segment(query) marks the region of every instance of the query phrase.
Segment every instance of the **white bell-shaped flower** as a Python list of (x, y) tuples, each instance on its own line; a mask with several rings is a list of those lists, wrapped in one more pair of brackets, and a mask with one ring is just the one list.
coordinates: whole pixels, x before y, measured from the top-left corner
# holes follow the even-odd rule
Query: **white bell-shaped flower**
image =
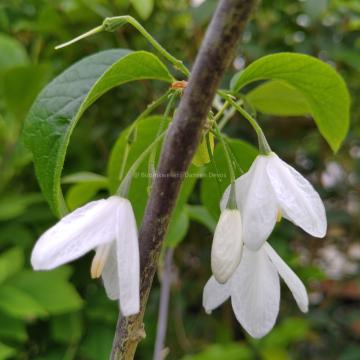
[(203, 305), (207, 313), (209, 313), (223, 303), (230, 297), (233, 310), (238, 321), (249, 334), (255, 338), (260, 338), (267, 334), (274, 326), (279, 311), (280, 293), (279, 274), (291, 291), (301, 311), (308, 312), (308, 298), (306, 290), (302, 282), (297, 276), (278, 255), (267, 242), (260, 249), (253, 251), (244, 246), (242, 258), (240, 264), (232, 276), (225, 284), (221, 284), (212, 276), (207, 283), (204, 289), (203, 296)]
[[(251, 249), (255, 250), (260, 248), (268, 238), (274, 227), (279, 213), (284, 217), (315, 237), (324, 237), (326, 233), (327, 223), (325, 209), (321, 198), (309, 182), (298, 172), (282, 160), (274, 152), (267, 155), (259, 155), (255, 160), (247, 173), (235, 180), (236, 194), (236, 201), (242, 215), (243, 231), (243, 242)], [(229, 197), (230, 187), (225, 192), (220, 207), (224, 209)]]
[(91, 202), (67, 215), (42, 235), (35, 245), (31, 257), (31, 264), (35, 270), (50, 270), (80, 257), (91, 250), (97, 250), (91, 268), (91, 277), (96, 278), (102, 276), (107, 295), (114, 300), (118, 298), (122, 315), (127, 316), (138, 313), (140, 304), (139, 287), (140, 268), (139, 261), (139, 248), (136, 222), (131, 204), (127, 199), (117, 196), (112, 196), (105, 200), (99, 200)]
[(213, 274), (216, 280), (221, 283), (225, 283), (230, 277), (240, 263), (243, 245), (242, 238), (242, 224), (240, 212), (238, 209), (224, 209), (221, 214), (220, 218), (215, 230), (211, 252), (211, 266)]

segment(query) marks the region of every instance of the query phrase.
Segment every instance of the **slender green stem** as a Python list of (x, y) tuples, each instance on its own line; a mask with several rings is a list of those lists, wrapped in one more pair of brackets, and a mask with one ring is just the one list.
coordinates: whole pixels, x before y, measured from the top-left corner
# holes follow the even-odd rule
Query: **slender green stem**
[(231, 104), (227, 101), (225, 101), (225, 102), (221, 108), (216, 114), (213, 118), (213, 121), (216, 122), (222, 117), (225, 111), (230, 105)]
[(230, 119), (232, 118), (236, 111), (232, 106), (228, 111), (224, 113), (221, 119), (218, 124), (220, 131), (224, 128)]
[(263, 154), (267, 154), (271, 153), (271, 149), (261, 128), (255, 119), (244, 109), (235, 101), (232, 98), (232, 97), (227, 94), (221, 91), (220, 95), (225, 99), (248, 121), (253, 128), (257, 134), (259, 143), (259, 148), (261, 153)]
[(145, 28), (134, 18), (130, 16), (126, 15), (127, 16), (120, 16), (108, 18), (105, 19), (102, 25), (104, 30), (112, 32), (113, 31), (127, 23), (131, 25), (140, 32), (157, 51), (165, 58), (171, 63), (173, 64), (175, 68), (183, 73), (187, 77), (191, 74), (182, 61), (176, 58), (167, 51), (161, 44), (157, 42)]
[(220, 131), (216, 123), (214, 123), (214, 125), (215, 133), (217, 137), (222, 145), (224, 150), (226, 160), (228, 165), (230, 178), (231, 183), (233, 183), (235, 180), (235, 173), (231, 159), (231, 157), (226, 143), (221, 132)]
[(215, 122), (214, 121), (214, 125), (215, 133), (216, 135), (223, 147), (225, 155), (226, 160), (228, 165), (231, 184), (229, 198), (226, 207), (229, 209), (237, 209), (236, 199), (235, 178), (235, 173), (231, 157), (230, 150), (221, 132), (218, 127), (217, 123)]
[(127, 174), (122, 181), (116, 193), (120, 196), (125, 197), (127, 196), (130, 184), (133, 176), (135, 172), (138, 168), (139, 166), (144, 160), (158, 144), (164, 137), (167, 131), (165, 131), (157, 137), (142, 153), (136, 160), (132, 165), (128, 171)]
[(129, 129), (125, 147), (124, 154), (121, 166), (119, 173), (118, 178), (121, 181), (123, 178), (130, 149), (132, 144), (135, 140), (133, 139), (135, 131), (137, 125), (140, 120), (146, 117), (150, 114), (163, 103), (167, 100), (169, 95), (173, 90), (169, 89), (166, 93), (148, 105), (144, 111), (134, 120)]
[(68, 46), (81, 40), (85, 38), (93, 35), (103, 31), (103, 24), (92, 29), (85, 33), (80, 35), (69, 41), (59, 45), (55, 47), (55, 50), (59, 50), (60, 49)]
[[(171, 95), (165, 110), (157, 132), (157, 137), (161, 134), (164, 129), (166, 121), (169, 116), (172, 109), (174, 102), (179, 94), (178, 90)], [(157, 148), (155, 147), (151, 153), (149, 159), (149, 173), (151, 174), (155, 174), (155, 163), (157, 151), (156, 152)]]
[(125, 171), (125, 169), (128, 158), (130, 152), (131, 144), (128, 142), (127, 141), (125, 147), (122, 161), (121, 166), (118, 177), (118, 179), (120, 182), (123, 178)]
[(104, 31), (112, 32), (125, 25), (126, 23), (131, 25), (142, 34), (149, 43), (166, 59), (173, 64), (174, 68), (178, 70), (183, 73), (187, 77), (189, 78), (190, 72), (187, 68), (182, 61), (176, 58), (165, 49), (161, 44), (157, 42), (147, 30), (134, 18), (130, 16), (126, 15), (124, 16), (120, 16), (105, 18), (101, 25), (67, 42), (56, 47), (55, 49), (59, 49), (72, 44), (82, 39), (97, 33)]

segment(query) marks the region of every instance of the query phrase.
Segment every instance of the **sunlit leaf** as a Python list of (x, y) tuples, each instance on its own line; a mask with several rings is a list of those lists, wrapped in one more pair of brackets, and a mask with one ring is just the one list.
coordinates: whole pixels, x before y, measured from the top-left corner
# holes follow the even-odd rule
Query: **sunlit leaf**
[(310, 112), (316, 123), (321, 133), (336, 153), (348, 132), (349, 122), (350, 97), (345, 83), (341, 76), (329, 65), (316, 58), (307, 55), (290, 53), (280, 53), (263, 57), (254, 62), (243, 71), (235, 75), (232, 81), (232, 87), (234, 91), (239, 91), (246, 85), (252, 82), (262, 80), (281, 80), (286, 82), (300, 92), (307, 102)]
[(300, 91), (285, 82), (276, 80), (274, 81), (270, 81), (258, 86), (247, 94), (246, 98), (255, 109), (260, 112), (272, 115), (286, 116), (305, 115), (310, 114), (310, 110), (306, 100)]

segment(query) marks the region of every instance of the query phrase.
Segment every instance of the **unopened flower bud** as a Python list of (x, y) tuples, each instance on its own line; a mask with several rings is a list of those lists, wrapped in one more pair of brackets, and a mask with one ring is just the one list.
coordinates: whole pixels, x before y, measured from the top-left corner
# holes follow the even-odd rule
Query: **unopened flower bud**
[(231, 276), (239, 264), (241, 259), (243, 242), (242, 241), (242, 224), (240, 212), (238, 209), (224, 209), (221, 214), (219, 221), (216, 227), (212, 246), (211, 257), (211, 265), (213, 274), (216, 280), (221, 283), (225, 283)]

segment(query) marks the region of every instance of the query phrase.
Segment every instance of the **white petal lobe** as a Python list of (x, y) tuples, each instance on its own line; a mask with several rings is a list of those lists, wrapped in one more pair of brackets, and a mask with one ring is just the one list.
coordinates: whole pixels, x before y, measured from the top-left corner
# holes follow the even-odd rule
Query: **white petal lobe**
[(231, 298), (233, 309), (237, 319), (247, 332), (254, 338), (260, 338), (267, 334), (274, 326), (279, 310), (280, 293), (279, 276), (274, 266), (270, 261), (263, 247), (256, 251), (251, 251), (245, 246), (243, 252), (243, 256), (240, 265), (231, 279)]
[(32, 265), (35, 270), (49, 270), (75, 259), (81, 256), (100, 245), (110, 242), (115, 239), (115, 229), (114, 222), (117, 207), (121, 205), (123, 199), (117, 196), (113, 196), (105, 200), (100, 200), (91, 202), (67, 215), (51, 228), (43, 234), (37, 242), (32, 252), (31, 261)]
[(121, 311), (124, 316), (128, 316), (138, 313), (140, 308), (140, 291), (139, 287), (140, 277), (139, 250), (137, 227), (135, 218), (131, 204), (127, 199), (121, 208), (118, 209), (117, 216), (117, 232), (116, 236), (117, 248), (117, 259), (119, 284), (120, 306)]
[(293, 271), (280, 257), (270, 245), (266, 242), (265, 247), (266, 251), (271, 261), (275, 266), (278, 272), (287, 285), (291, 291), (299, 307), (302, 312), (308, 312), (308, 306), (309, 302), (307, 292), (305, 286), (299, 278)]
[(205, 285), (203, 293), (203, 306), (206, 312), (209, 314), (216, 308), (226, 301), (230, 295), (230, 282), (223, 284), (218, 283), (214, 277), (212, 276)]
[[(237, 179), (235, 183), (237, 204), (240, 210), (242, 216), (243, 232), (243, 241), (250, 249), (255, 250), (259, 249), (267, 239), (275, 226), (278, 208), (277, 208), (276, 199), (270, 185), (266, 170), (268, 162), (268, 156), (261, 155), (256, 158), (248, 172)], [(229, 187), (224, 194), (221, 204), (223, 207), (226, 203), (229, 196)]]
[(111, 245), (108, 257), (103, 270), (102, 275), (103, 282), (107, 296), (112, 300), (118, 300), (120, 295), (119, 292), (119, 279), (117, 261), (117, 246), (115, 240)]
[(297, 225), (310, 234), (316, 237), (324, 237), (326, 233), (327, 223), (325, 209), (321, 198), (312, 186), (300, 173), (280, 159), (277, 155), (273, 154), (268, 158), (271, 158), (267, 171), (273, 190), (276, 195), (277, 201), (283, 213), (283, 216)]
[(211, 263), (212, 271), (217, 281), (221, 283), (225, 283), (233, 273), (239, 264), (241, 259), (242, 249), (243, 244), (242, 239), (242, 224), (240, 212), (236, 209), (232, 210), (228, 209), (224, 209), (221, 214), (219, 221), (215, 230), (211, 253)]

